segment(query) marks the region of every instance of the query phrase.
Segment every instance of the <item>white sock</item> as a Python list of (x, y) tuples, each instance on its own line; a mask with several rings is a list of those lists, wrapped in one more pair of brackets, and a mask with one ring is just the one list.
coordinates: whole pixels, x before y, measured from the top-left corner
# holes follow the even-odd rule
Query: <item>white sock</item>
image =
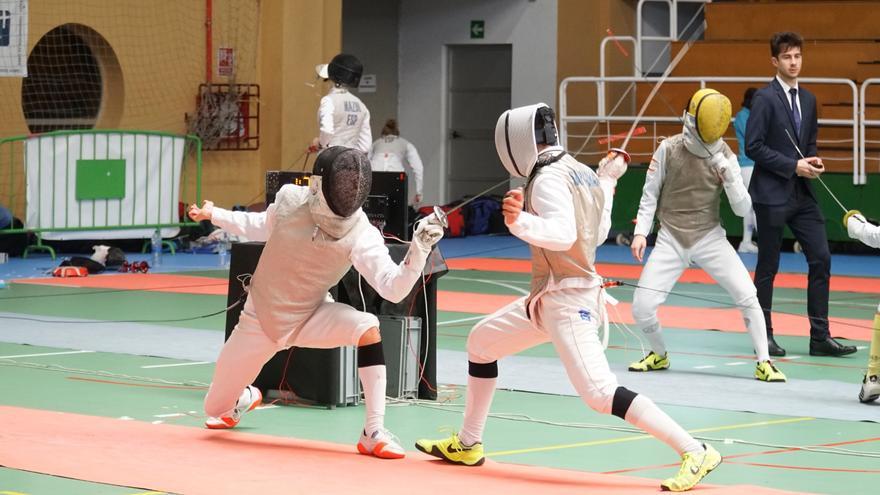
[(757, 361), (762, 362), (770, 359), (768, 348), (768, 339), (764, 322), (764, 315), (755, 297), (753, 300), (754, 304), (751, 304), (747, 307), (741, 309), (748, 332), (753, 342), (753, 348), (755, 349)]
[(670, 446), (680, 455), (686, 452), (695, 453), (702, 453), (704, 449), (701, 443), (686, 432), (683, 428), (664, 412), (650, 399), (642, 395), (636, 395), (626, 414), (625, 420), (647, 432), (654, 437)]
[(364, 429), (368, 436), (384, 426), (386, 382), (386, 366), (384, 364), (357, 368), (364, 395), (366, 410), (366, 417)]
[(479, 378), (468, 375), (466, 402), (463, 425), (458, 435), (463, 445), (469, 446), (482, 441), (482, 437), (495, 389), (497, 378)]
[(647, 339), (652, 350), (660, 356), (665, 356), (667, 352), (662, 334), (662, 328), (659, 323), (655, 323), (647, 327), (641, 329), (642, 330)]

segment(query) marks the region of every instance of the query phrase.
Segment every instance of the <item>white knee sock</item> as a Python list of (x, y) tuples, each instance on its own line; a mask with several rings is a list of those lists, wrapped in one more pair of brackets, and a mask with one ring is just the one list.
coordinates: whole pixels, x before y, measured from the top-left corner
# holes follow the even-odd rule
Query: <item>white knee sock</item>
[(762, 362), (770, 359), (768, 348), (768, 340), (764, 317), (756, 298), (753, 298), (745, 304), (748, 306), (741, 309), (748, 332), (753, 342), (753, 347), (756, 353), (757, 362)]
[(657, 406), (651, 399), (642, 395), (636, 395), (625, 416), (626, 421), (640, 428), (671, 447), (681, 455), (686, 452), (698, 453), (704, 450), (702, 444), (688, 433), (677, 423)]
[(386, 382), (386, 365), (380, 365), (368, 366), (358, 368), (359, 377), (363, 388), (366, 410), (366, 417), (364, 430), (369, 435), (384, 426)]
[(657, 354), (661, 356), (666, 355), (667, 351), (662, 334), (662, 328), (659, 323), (655, 323), (641, 329), (647, 339), (652, 350)]
[(460, 441), (467, 446), (482, 442), (482, 437), (495, 389), (497, 378), (479, 378), (468, 375), (468, 379), (465, 411), (463, 425), (459, 434)]
[(742, 243), (751, 243), (752, 241), (754, 226), (754, 213), (750, 210), (743, 218), (743, 234)]

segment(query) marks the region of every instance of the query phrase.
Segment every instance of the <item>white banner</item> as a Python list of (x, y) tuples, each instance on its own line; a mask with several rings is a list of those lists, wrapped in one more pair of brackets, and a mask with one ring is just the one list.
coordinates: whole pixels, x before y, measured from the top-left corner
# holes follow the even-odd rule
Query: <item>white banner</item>
[[(44, 229), (43, 238), (51, 240), (149, 238), (154, 230), (149, 228), (114, 230), (101, 230), (102, 227), (142, 226), (178, 223), (178, 204), (180, 179), (186, 142), (184, 137), (128, 133), (97, 133), (93, 134), (65, 134), (58, 136), (33, 136), (26, 141), (24, 161), (27, 175), (27, 197), (26, 228)], [(124, 195), (117, 199), (77, 199), (77, 160), (125, 160)], [(161, 228), (163, 237), (173, 237), (180, 231), (177, 227)], [(51, 231), (62, 228), (96, 228), (88, 231)]]
[(27, 72), (28, 22), (28, 0), (0, 0), (0, 77), (27, 77)]

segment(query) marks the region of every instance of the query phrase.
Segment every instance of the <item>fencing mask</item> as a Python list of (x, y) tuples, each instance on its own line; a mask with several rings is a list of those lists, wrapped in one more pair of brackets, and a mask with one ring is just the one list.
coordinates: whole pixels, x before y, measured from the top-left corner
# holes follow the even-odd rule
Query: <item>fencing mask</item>
[(323, 79), (329, 79), (338, 84), (350, 87), (357, 87), (363, 72), (363, 66), (357, 57), (347, 54), (338, 54), (331, 60), (329, 64), (321, 64), (316, 67), (316, 73)]
[(694, 129), (698, 137), (706, 144), (714, 143), (723, 136), (729, 126), (732, 112), (731, 104), (728, 98), (714, 89), (705, 88), (697, 91), (692, 97), (689, 104), (686, 119), (686, 124)]
[(310, 180), (311, 197), (309, 204), (310, 210), (319, 227), (334, 237), (340, 238), (349, 230), (356, 220), (354, 215), (366, 200), (371, 188), (372, 173), (368, 156), (361, 151), (341, 146), (335, 146), (326, 149), (317, 156)]
[(503, 165), (513, 176), (528, 178), (536, 163), (538, 155), (537, 144), (558, 145), (557, 127), (555, 121), (555, 115), (551, 107), (543, 103), (539, 103), (507, 110), (499, 117), (495, 130), (495, 140), (496, 150)]

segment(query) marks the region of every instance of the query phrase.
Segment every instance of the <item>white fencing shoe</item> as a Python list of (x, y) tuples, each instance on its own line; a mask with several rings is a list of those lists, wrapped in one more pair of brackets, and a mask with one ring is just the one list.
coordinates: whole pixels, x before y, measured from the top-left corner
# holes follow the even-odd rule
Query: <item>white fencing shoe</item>
[(235, 407), (230, 415), (219, 417), (208, 417), (204, 425), (210, 429), (227, 429), (235, 427), (238, 423), (243, 413), (253, 410), (261, 404), (262, 399), (262, 395), (259, 389), (249, 384), (244, 390), (238, 400)]
[(872, 402), (880, 398), (880, 375), (872, 375), (868, 376), (866, 373), (860, 392), (859, 397), (860, 402), (865, 403)]
[(405, 457), (405, 452), (398, 440), (391, 432), (386, 429), (382, 428), (368, 436), (364, 430), (357, 445), (358, 452), (365, 455), (371, 455), (385, 459), (401, 459)]

